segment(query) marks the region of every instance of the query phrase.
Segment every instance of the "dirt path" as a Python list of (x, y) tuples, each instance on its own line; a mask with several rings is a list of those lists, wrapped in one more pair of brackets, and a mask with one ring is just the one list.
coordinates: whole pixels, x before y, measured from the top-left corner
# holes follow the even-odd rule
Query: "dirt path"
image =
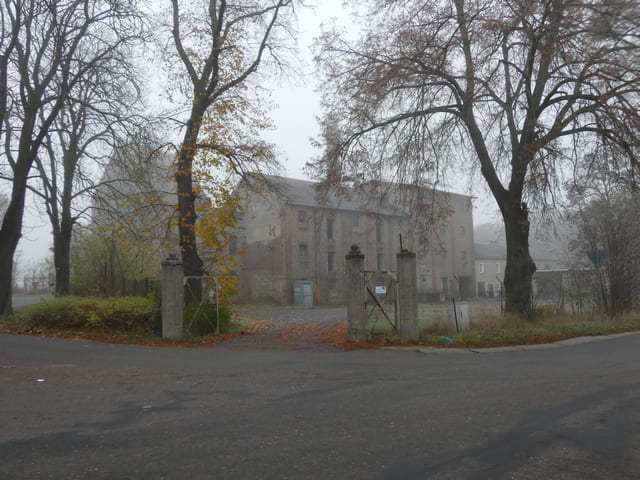
[(240, 348), (253, 348), (283, 350), (302, 350), (329, 351), (334, 349), (332, 343), (342, 341), (347, 337), (346, 308), (327, 308), (264, 310), (238, 313), (237, 316), (254, 324), (258, 324), (263, 328), (255, 334), (242, 336), (228, 342), (229, 346)]

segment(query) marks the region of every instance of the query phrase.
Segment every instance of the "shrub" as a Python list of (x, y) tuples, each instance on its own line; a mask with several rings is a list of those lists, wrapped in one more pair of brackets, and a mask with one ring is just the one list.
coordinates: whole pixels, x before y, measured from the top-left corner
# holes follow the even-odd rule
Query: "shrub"
[(154, 300), (138, 297), (130, 297), (99, 299), (95, 298), (62, 297), (43, 301), (20, 310), (19, 314), (25, 323), (35, 326), (62, 329), (95, 328), (128, 332), (134, 331), (151, 333), (160, 330), (160, 311)]

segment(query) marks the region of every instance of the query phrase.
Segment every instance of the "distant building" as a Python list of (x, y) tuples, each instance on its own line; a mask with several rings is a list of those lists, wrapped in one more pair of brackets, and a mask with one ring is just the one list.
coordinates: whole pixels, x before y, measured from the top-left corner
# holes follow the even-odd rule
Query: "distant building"
[[(476, 293), (478, 297), (494, 297), (500, 294), (504, 277), (504, 272), (506, 265), (506, 246), (501, 243), (492, 243), (488, 244), (476, 243), (474, 248), (476, 283)], [(530, 247), (532, 257), (537, 269), (534, 278), (535, 293), (544, 293), (545, 295), (553, 289), (552, 283), (548, 279), (555, 276), (548, 273), (561, 271), (566, 268), (566, 262), (562, 259), (560, 254), (552, 248), (545, 249), (538, 245)]]
[(506, 263), (506, 249), (504, 245), (496, 244), (474, 244), (475, 269), (477, 285), (476, 293), (478, 297), (493, 297), (498, 295), (501, 290), (504, 277), (504, 270)]
[[(396, 253), (400, 251), (400, 237), (404, 248), (417, 253), (417, 289), (421, 300), (439, 300), (450, 296), (467, 297), (474, 295), (473, 227), (471, 197), (434, 190), (417, 189), (409, 186), (389, 194), (383, 200), (379, 188), (372, 184), (370, 195), (352, 193), (349, 198), (334, 193), (319, 201), (314, 182), (267, 175), (266, 187), (247, 180), (240, 185), (237, 191), (243, 205), (235, 235), (231, 237), (230, 250), (242, 264), (239, 274), (239, 299), (250, 301), (269, 299), (286, 304), (299, 303), (301, 298), (295, 295), (295, 291), (307, 290), (306, 298), (312, 297), (313, 303), (344, 303), (344, 272), (345, 256), (353, 244), (357, 245), (365, 256), (365, 270), (373, 272), (393, 272), (396, 268)], [(421, 196), (441, 203), (443, 215), (429, 217), (411, 204), (406, 194), (412, 190)]]

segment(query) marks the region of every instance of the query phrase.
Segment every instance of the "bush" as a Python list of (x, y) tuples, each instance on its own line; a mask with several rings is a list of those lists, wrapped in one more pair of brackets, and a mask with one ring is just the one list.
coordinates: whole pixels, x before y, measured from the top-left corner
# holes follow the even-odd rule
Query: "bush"
[(161, 330), (160, 311), (156, 303), (151, 299), (139, 297), (130, 297), (99, 299), (94, 298), (63, 297), (40, 302), (22, 309), (18, 312), (24, 322), (34, 326), (62, 329), (93, 328), (127, 332), (142, 332), (151, 333)]
[[(216, 325), (216, 304), (204, 304), (198, 310), (198, 302), (192, 302), (183, 309), (183, 320), (185, 333), (197, 336), (215, 333)], [(231, 310), (229, 306), (221, 305), (219, 309), (220, 333), (224, 333), (228, 331), (231, 317)]]

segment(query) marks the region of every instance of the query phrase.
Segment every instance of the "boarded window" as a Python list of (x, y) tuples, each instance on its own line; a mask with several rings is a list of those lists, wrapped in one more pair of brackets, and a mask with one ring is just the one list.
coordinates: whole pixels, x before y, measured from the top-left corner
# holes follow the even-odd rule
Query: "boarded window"
[(328, 217), (327, 220), (327, 239), (329, 240), (333, 240), (334, 238), (334, 220), (332, 217)]
[(328, 271), (331, 272), (335, 271), (335, 252), (333, 251), (328, 251), (327, 256), (328, 267)]

